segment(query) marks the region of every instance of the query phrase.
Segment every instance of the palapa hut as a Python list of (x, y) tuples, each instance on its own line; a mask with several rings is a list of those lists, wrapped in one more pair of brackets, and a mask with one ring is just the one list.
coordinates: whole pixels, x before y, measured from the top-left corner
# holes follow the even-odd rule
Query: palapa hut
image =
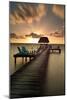
[(42, 50), (48, 47), (47, 42), (48, 44), (49, 40), (48, 37), (40, 37), (39, 41), (37, 42), (40, 43), (47, 43), (44, 45), (45, 44), (41, 44), (39, 49), (41, 50), (42, 48)]
[(38, 42), (39, 43), (48, 43), (49, 41), (48, 37), (41, 37)]

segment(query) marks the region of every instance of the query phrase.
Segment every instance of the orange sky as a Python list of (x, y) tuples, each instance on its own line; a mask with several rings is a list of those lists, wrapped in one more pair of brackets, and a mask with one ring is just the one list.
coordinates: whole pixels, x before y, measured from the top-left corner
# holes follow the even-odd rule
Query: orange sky
[[(38, 43), (39, 39), (40, 38), (36, 38), (28, 37), (25, 39), (10, 39), (10, 42), (13, 43)], [(64, 44), (64, 38), (60, 37), (62, 38), (52, 37), (50, 35), (49, 40), (50, 42), (48, 43), (53, 44)]]

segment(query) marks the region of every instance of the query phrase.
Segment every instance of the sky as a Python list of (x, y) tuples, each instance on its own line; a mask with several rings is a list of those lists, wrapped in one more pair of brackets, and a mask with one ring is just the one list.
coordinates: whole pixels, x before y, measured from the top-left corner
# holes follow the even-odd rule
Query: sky
[(38, 43), (38, 42), (41, 36), (42, 37), (46, 37), (46, 36), (48, 37), (50, 42), (48, 43), (64, 44), (64, 40), (65, 32), (64, 30), (65, 28), (64, 24), (65, 26), (64, 20), (65, 22), (65, 6), (63, 5), (48, 4), (38, 3), (32, 3), (16, 2), (10, 2), (9, 15), (9, 19), (10, 35), (10, 42), (13, 43)]

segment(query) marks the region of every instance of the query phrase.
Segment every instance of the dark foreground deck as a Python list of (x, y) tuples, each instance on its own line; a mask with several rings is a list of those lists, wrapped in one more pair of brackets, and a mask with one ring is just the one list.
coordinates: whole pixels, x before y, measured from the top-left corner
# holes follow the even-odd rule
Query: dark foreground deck
[(42, 96), (43, 94), (43, 87), (42, 83), (43, 85), (43, 80), (46, 78), (42, 77), (45, 75), (46, 77), (46, 72), (47, 66), (49, 55), (49, 48), (47, 48), (47, 49), (42, 52), (42, 53), (29, 63), (28, 63), (23, 67), (27, 67), (23, 70), (23, 68), (22, 68), (16, 72), (11, 76), (10, 77), (10, 98), (16, 98), (27, 97)]

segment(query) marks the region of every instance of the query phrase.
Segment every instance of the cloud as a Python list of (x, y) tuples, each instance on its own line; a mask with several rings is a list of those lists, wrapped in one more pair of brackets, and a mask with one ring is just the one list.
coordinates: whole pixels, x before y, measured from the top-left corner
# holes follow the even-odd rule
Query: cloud
[(31, 36), (33, 38), (39, 38), (43, 35), (39, 35), (35, 33), (30, 33), (32, 34), (26, 35), (24, 36), (29, 37)]
[(63, 31), (61, 32), (56, 31), (56, 32), (48, 34), (51, 36), (58, 37), (63, 37), (64, 35)]
[(11, 7), (10, 9), (10, 23), (14, 24), (25, 23), (32, 23), (34, 21), (39, 21), (42, 16), (46, 15), (47, 8), (46, 5), (42, 4), (29, 4), (25, 3), (19, 4), (19, 3), (14, 7), (13, 11)]
[(61, 25), (60, 29), (56, 30), (53, 32), (49, 34), (48, 35), (56, 37), (64, 37), (65, 33), (65, 25), (63, 25), (65, 24)]
[(13, 39), (11, 38), (18, 39), (25, 39), (25, 36), (14, 34), (16, 33), (10, 33), (10, 38)]
[(64, 19), (64, 6), (60, 5), (53, 5), (52, 12), (53, 10), (53, 13), (63, 19)]
[(16, 34), (14, 33), (10, 33), (10, 38), (17, 38)]

